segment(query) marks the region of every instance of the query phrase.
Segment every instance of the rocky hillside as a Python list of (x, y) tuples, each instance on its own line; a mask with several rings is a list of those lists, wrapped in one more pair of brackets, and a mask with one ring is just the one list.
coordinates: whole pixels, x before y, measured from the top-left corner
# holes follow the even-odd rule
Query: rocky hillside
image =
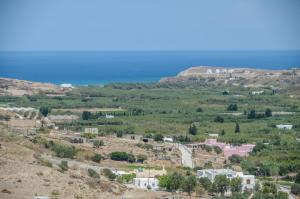
[(62, 91), (60, 87), (54, 84), (46, 83), (33, 82), (24, 80), (13, 79), (5, 78), (0, 78), (0, 96), (8, 95), (13, 96), (31, 95), (35, 94), (44, 93), (61, 93)]
[(196, 67), (192, 67), (179, 73), (176, 77), (167, 77), (160, 80), (161, 83), (166, 83), (189, 82), (197, 82), (211, 84), (215, 84), (240, 85), (257, 87), (264, 86), (296, 86), (300, 86), (300, 68), (296, 68), (287, 70), (264, 70), (260, 69), (240, 68), (210, 67), (212, 66), (200, 66)]

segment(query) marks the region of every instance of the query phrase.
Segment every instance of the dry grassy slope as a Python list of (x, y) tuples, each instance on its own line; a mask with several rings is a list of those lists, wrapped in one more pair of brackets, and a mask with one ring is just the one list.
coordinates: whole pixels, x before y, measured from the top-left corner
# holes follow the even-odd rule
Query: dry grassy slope
[(37, 151), (42, 152), (36, 148), (36, 145), (31, 145), (31, 143), (22, 139), (17, 140), (5, 139), (1, 131), (0, 142), (2, 146), (0, 150), (0, 199), (31, 199), (35, 195), (52, 197), (57, 195), (57, 198), (70, 199), (76, 198), (107, 199), (121, 198), (122, 195), (128, 198), (148, 199), (171, 195), (170, 193), (162, 192), (156, 192), (132, 188), (129, 189), (115, 182), (109, 181), (102, 175), (99, 184), (87, 175), (86, 171), (74, 170), (70, 169), (66, 172), (62, 173), (55, 168), (48, 167), (39, 165), (34, 155)]
[(6, 78), (0, 78), (0, 95), (4, 95), (21, 96), (26, 94), (27, 95), (37, 94), (41, 92), (50, 92), (57, 93), (61, 92), (59, 86), (52, 84), (48, 83), (44, 83), (34, 82), (23, 80), (14, 79)]

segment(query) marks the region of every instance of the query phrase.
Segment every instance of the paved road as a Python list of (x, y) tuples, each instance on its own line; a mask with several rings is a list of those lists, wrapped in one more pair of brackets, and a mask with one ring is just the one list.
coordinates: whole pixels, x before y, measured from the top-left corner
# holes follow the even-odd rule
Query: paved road
[(183, 166), (193, 168), (192, 152), (191, 150), (184, 145), (180, 144), (179, 145), (179, 150), (181, 151), (182, 157), (181, 155), (182, 163)]

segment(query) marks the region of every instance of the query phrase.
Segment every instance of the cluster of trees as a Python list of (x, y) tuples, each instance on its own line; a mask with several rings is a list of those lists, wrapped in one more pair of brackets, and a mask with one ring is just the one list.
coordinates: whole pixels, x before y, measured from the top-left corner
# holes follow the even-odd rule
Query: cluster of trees
[(159, 178), (159, 185), (161, 188), (165, 188), (166, 190), (171, 192), (174, 193), (178, 190), (181, 190), (188, 193), (190, 196), (195, 189), (197, 185), (197, 180), (195, 176), (193, 175), (184, 176), (180, 173), (176, 172), (173, 173), (168, 175), (164, 175), (160, 177)]
[(226, 192), (230, 189), (232, 193), (241, 193), (242, 189), (242, 182), (241, 178), (237, 178), (229, 179), (224, 175), (217, 175), (214, 180), (214, 182), (211, 182), (207, 177), (201, 178), (199, 179), (199, 183), (210, 193), (215, 193), (223, 195)]
[(129, 154), (125, 152), (113, 152), (110, 154), (110, 158), (113, 160), (118, 161), (127, 161), (131, 163), (137, 162), (139, 163), (143, 163), (146, 159), (147, 161), (147, 156), (145, 155), (140, 155), (134, 156), (133, 154)]
[(51, 112), (51, 109), (49, 107), (43, 106), (42, 107), (41, 106), (39, 110), (41, 114), (45, 117)]
[(257, 113), (255, 109), (251, 109), (247, 116), (249, 120), (250, 119), (257, 119), (261, 118), (270, 117), (272, 116), (272, 112), (270, 108), (267, 108), (264, 113)]
[(238, 109), (238, 108), (237, 104), (231, 104), (227, 107), (227, 111), (237, 111)]
[(296, 195), (299, 196), (300, 196), (300, 172), (298, 172), (297, 176), (295, 178), (294, 183), (291, 187), (291, 192)]
[(277, 185), (271, 182), (264, 182), (263, 185), (262, 189), (260, 185), (261, 184), (257, 184), (256, 183), (255, 190), (256, 191), (252, 198), (255, 199), (288, 199), (288, 194), (277, 190)]
[(210, 146), (205, 144), (201, 144), (203, 145), (200, 145), (201, 149), (206, 151), (207, 152), (212, 152), (213, 150), (218, 154), (222, 153), (222, 149), (218, 146)]

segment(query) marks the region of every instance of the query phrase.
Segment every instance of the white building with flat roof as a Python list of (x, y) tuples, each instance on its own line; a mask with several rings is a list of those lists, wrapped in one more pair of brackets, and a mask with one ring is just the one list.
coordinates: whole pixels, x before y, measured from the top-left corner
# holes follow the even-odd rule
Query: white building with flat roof
[(293, 127), (293, 125), (285, 124), (278, 124), (280, 125), (276, 125), (276, 128), (284, 130), (291, 130)]
[(155, 190), (159, 189), (159, 180), (155, 178), (134, 178), (133, 181), (134, 186), (139, 187), (137, 188), (148, 189)]
[(98, 133), (98, 128), (85, 128), (84, 134), (85, 133), (99, 134)]

